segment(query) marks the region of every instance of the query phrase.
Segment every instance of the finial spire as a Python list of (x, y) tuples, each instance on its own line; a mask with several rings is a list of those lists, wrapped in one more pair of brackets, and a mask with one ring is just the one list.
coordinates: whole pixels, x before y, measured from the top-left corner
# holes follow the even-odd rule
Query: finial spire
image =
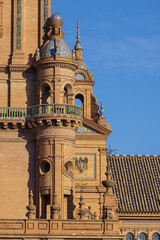
[(100, 112), (100, 116), (104, 116), (104, 114), (103, 103), (101, 103)]
[(77, 40), (81, 39), (80, 38), (80, 22), (78, 20), (77, 25)]
[(80, 23), (78, 20), (77, 25), (77, 38), (76, 36), (77, 39), (76, 44), (74, 48), (75, 52), (75, 58), (78, 60), (83, 60), (82, 56), (82, 52), (83, 50), (82, 46), (80, 42)]
[(33, 197), (33, 193), (34, 192), (30, 191), (29, 196), (29, 205), (27, 206), (28, 212), (28, 218), (31, 219), (35, 219), (36, 217), (36, 208), (34, 204)]

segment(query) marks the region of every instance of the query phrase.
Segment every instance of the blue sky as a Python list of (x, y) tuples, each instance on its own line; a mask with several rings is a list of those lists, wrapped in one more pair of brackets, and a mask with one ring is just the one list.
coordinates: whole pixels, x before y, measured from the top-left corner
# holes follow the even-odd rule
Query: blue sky
[(83, 0), (79, 1), (73, 0), (52, 0), (52, 13), (57, 12), (61, 14), (64, 23), (63, 28), (65, 35), (64, 39), (72, 51), (75, 44), (76, 38), (76, 27), (77, 21), (80, 21), (80, 28), (81, 42), (84, 49), (83, 57), (89, 68), (93, 73), (93, 77), (95, 82), (94, 89), (94, 94), (98, 100), (99, 105), (103, 101), (106, 120), (111, 124), (112, 132), (107, 141), (107, 146), (111, 145), (111, 149), (118, 149), (117, 154), (125, 154), (160, 155), (160, 60), (160, 0), (136, 0), (132, 1), (124, 0)]

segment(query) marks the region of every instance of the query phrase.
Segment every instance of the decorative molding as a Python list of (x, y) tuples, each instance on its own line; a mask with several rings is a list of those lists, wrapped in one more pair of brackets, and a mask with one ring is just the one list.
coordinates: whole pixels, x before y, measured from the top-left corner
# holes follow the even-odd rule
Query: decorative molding
[[(102, 186), (85, 186), (85, 188), (83, 190), (84, 193), (102, 193), (106, 192), (106, 188)], [(75, 184), (75, 189), (76, 193), (81, 193), (81, 189), (77, 186)], [(76, 179), (77, 182), (80, 180)]]
[[(35, 65), (35, 67), (42, 69), (54, 67), (66, 68), (71, 70), (74, 71), (77, 69), (77, 65), (73, 63), (69, 63), (55, 62), (46, 62), (48, 63), (42, 62), (37, 62)], [(51, 57), (52, 59), (53, 61), (53, 57)]]
[(20, 67), (16, 66), (9, 66), (9, 70), (13, 72), (22, 72), (27, 70), (29, 68), (27, 67), (22, 67), (18, 66)]
[[(125, 221), (121, 223), (124, 225), (160, 225), (160, 222), (156, 221), (158, 222), (146, 221), (148, 222), (140, 222), (134, 221), (136, 222), (130, 222), (132, 221), (128, 222)], [(140, 228), (139, 231), (142, 231)]]
[(21, 49), (21, 8), (22, 8), (21, 4), (21, 0), (17, 0), (17, 14), (16, 29), (16, 47), (17, 49)]
[[(35, 73), (35, 68), (31, 67), (30, 67), (27, 65), (9, 65), (9, 71), (16, 72), (22, 72), (27, 71), (27, 73)], [(1, 70), (1, 66), (0, 68)]]

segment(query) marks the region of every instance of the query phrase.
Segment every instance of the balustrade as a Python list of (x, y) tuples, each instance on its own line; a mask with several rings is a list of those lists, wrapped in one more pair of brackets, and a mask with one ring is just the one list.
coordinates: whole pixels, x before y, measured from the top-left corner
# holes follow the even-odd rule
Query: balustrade
[(73, 105), (61, 104), (44, 104), (42, 105), (38, 105), (26, 108), (22, 107), (0, 107), (0, 119), (24, 119), (24, 118), (28, 119), (34, 117), (42, 116), (47, 115), (52, 115), (50, 116), (57, 115), (72, 115), (82, 117), (82, 109), (78, 107)]

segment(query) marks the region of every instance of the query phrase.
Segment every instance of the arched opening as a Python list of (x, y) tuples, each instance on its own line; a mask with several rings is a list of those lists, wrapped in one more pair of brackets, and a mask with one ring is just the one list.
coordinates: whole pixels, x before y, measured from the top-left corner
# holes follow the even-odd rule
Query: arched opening
[(139, 238), (139, 239), (143, 240), (147, 240), (147, 235), (145, 233), (140, 233)]
[(50, 86), (47, 84), (43, 84), (41, 88), (42, 97), (41, 98), (41, 104), (50, 104)]
[(82, 94), (77, 94), (75, 98), (75, 105), (83, 109), (82, 110), (83, 116), (84, 114), (84, 98)]
[(68, 104), (68, 91), (66, 87), (64, 87), (64, 91), (63, 102), (64, 104)]
[(72, 86), (70, 84), (66, 84), (68, 85), (65, 85), (64, 90), (63, 99), (63, 103), (66, 104), (72, 104)]
[(133, 234), (129, 232), (128, 234), (127, 232), (126, 239), (127, 240), (133, 240), (134, 238)]
[(160, 240), (160, 235), (158, 233), (154, 233), (152, 236), (152, 240)]

